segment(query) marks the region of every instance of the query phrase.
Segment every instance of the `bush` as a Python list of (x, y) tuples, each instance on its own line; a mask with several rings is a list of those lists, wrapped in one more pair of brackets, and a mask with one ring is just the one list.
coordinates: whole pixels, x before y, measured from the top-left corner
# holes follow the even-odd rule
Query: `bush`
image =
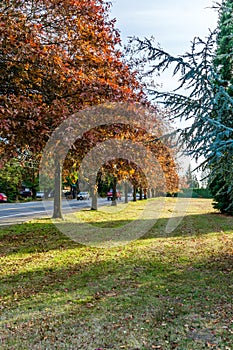
[(201, 188), (197, 188), (193, 189), (187, 188), (189, 189), (181, 189), (181, 191), (178, 195), (179, 197), (194, 198), (213, 198), (213, 197), (209, 189)]

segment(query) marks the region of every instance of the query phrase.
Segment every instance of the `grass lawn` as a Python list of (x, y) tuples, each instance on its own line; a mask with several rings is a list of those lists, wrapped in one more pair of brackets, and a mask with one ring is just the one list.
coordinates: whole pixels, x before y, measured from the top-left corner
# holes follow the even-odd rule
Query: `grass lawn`
[[(139, 350), (154, 349), (191, 349), (233, 349), (233, 310), (232, 306), (233, 280), (232, 268), (233, 260), (233, 218), (218, 214), (212, 209), (211, 200), (201, 199), (192, 199), (185, 218), (173, 232), (165, 234), (165, 227), (173, 209), (175, 198), (168, 198), (156, 224), (142, 237), (127, 244), (108, 248), (99, 248), (82, 245), (71, 240), (63, 234), (48, 220), (39, 220), (0, 229), (0, 349), (80, 349), (85, 350), (116, 349)], [(142, 203), (132, 203), (128, 207), (130, 215), (120, 210), (109, 219), (109, 213), (85, 211), (78, 214), (85, 220), (101, 227), (114, 227), (132, 220), (141, 209)]]

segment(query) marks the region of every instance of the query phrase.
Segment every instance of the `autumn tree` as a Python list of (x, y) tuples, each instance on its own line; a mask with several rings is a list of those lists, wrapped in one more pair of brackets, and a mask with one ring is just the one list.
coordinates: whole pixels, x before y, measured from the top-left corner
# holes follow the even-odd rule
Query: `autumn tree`
[[(17, 157), (20, 152), (27, 152), (31, 154), (39, 154), (55, 128), (73, 113), (87, 106), (99, 104), (105, 101), (144, 100), (142, 90), (135, 77), (124, 62), (122, 55), (116, 48), (120, 41), (119, 32), (115, 29), (114, 20), (109, 20), (108, 13), (110, 4), (101, 0), (90, 1), (84, 0), (46, 0), (30, 1), (2, 0), (0, 7), (1, 14), (0, 27), (0, 99), (1, 103), (0, 116), (0, 133), (2, 154), (1, 162), (12, 157)], [(55, 216), (61, 216), (58, 208)]]
[[(159, 114), (157, 109), (151, 111), (147, 108), (138, 109), (133, 105), (118, 105), (107, 105), (85, 112), (89, 117), (88, 113), (99, 114), (103, 123), (83, 134), (82, 137), (78, 138), (66, 156), (64, 163), (66, 168), (72, 168), (74, 165), (74, 159), (78, 170), (81, 165), (80, 175), (87, 180), (94, 186), (96, 186), (97, 173), (101, 172), (103, 176), (115, 178), (116, 181), (127, 180), (145, 192), (150, 188), (154, 188), (161, 192), (176, 192), (178, 188), (178, 181), (177, 168), (175, 163), (173, 149), (168, 147), (173, 143), (166, 138), (166, 145), (162, 137), (167, 127), (162, 118)], [(112, 122), (109, 124), (104, 124), (107, 118)], [(116, 122), (120, 115), (122, 119), (121, 122)], [(75, 120), (70, 124), (75, 124)], [(154, 140), (156, 135), (157, 141)]]
[[(146, 191), (148, 187), (148, 182), (143, 171), (138, 164), (132, 162), (127, 159), (122, 158), (118, 158), (108, 162), (104, 164), (100, 170), (101, 176), (104, 178), (111, 178), (111, 185), (113, 192), (112, 201), (112, 205), (116, 205), (117, 195), (117, 184), (120, 182), (124, 182), (124, 184), (130, 183), (137, 188), (142, 188)], [(124, 196), (128, 197), (128, 191), (125, 190)], [(156, 177), (156, 168), (153, 169), (155, 175)], [(127, 204), (127, 198), (126, 199)]]

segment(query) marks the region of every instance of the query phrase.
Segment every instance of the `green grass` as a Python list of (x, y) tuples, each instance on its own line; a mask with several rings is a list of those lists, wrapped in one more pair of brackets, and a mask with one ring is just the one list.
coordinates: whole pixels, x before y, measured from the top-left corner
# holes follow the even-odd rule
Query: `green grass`
[[(233, 283), (232, 275), (233, 253), (233, 218), (218, 214), (211, 208), (211, 200), (203, 199), (191, 199), (187, 214), (176, 230), (169, 234), (164, 233), (168, 219), (172, 212), (175, 199), (168, 198), (156, 224), (142, 237), (127, 244), (106, 249), (85, 246), (71, 240), (63, 234), (48, 220), (39, 220), (0, 229), (0, 269), (1, 273), (0, 288), (0, 349), (80, 349), (84, 350), (109, 349), (145, 350), (150, 349), (190, 349), (233, 349), (233, 314), (232, 305)], [(144, 202), (130, 203), (125, 213), (123, 203), (114, 215), (113, 209), (102, 210), (98, 212), (82, 211), (79, 215), (83, 220), (101, 227), (119, 227), (136, 218), (143, 208)], [(176, 216), (182, 215), (178, 210)]]

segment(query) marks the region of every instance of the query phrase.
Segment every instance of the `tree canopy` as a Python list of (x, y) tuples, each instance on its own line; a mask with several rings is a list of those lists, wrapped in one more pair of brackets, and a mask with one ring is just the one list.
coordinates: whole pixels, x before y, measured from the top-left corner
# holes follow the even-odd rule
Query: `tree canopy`
[(46, 0), (30, 1), (2, 0), (0, 7), (1, 16), (0, 25), (0, 98), (1, 102), (0, 117), (0, 130), (1, 146), (4, 150), (4, 156), (9, 158), (16, 155), (19, 150), (27, 148), (33, 153), (40, 151), (55, 128), (72, 113), (86, 106), (101, 103), (105, 101), (134, 100), (143, 100), (142, 90), (135, 76), (124, 62), (122, 55), (116, 47), (120, 42), (119, 32), (115, 29), (114, 20), (109, 20), (108, 14), (109, 4), (101, 0), (90, 1), (82, 0)]
[[(115, 27), (115, 20), (109, 20), (109, 9), (110, 3), (103, 0), (28, 0), (2, 0), (0, 7), (1, 14), (0, 27), (0, 99), (1, 103), (0, 112), (0, 145), (2, 153), (1, 163), (10, 158), (16, 158), (23, 152), (32, 156), (40, 156), (45, 146), (55, 130), (67, 120), (66, 128), (62, 130), (57, 141), (62, 143), (62, 139), (70, 140), (70, 135), (73, 131), (81, 129), (81, 114), (73, 125), (69, 125), (69, 118), (77, 112), (109, 102), (129, 102), (133, 104), (139, 103), (145, 106), (149, 105), (148, 101), (144, 92), (144, 85), (139, 82), (137, 70), (133, 71), (126, 62), (124, 57), (117, 47), (120, 43), (119, 31)], [(66, 160), (65, 166), (73, 166), (74, 161), (79, 165), (87, 152), (98, 143), (112, 137), (141, 141), (144, 145), (150, 141), (150, 147), (158, 159), (161, 166), (164, 171), (169, 190), (177, 187), (177, 175), (174, 161), (167, 147), (159, 139), (155, 145), (151, 141), (151, 135), (142, 130), (131, 131), (128, 127), (126, 122), (123, 126), (116, 122), (111, 126), (102, 126), (98, 121), (99, 115), (95, 114), (97, 128), (89, 127), (83, 135), (72, 144)], [(57, 216), (60, 215), (58, 199), (61, 155), (57, 152), (56, 157), (57, 164), (56, 171), (57, 187), (55, 192), (57, 204)], [(159, 130), (161, 123), (157, 120), (153, 120), (145, 113), (144, 122), (154, 122), (153, 127)], [(121, 165), (118, 160), (119, 179), (126, 170), (126, 164)], [(109, 108), (106, 113), (111, 113)], [(154, 112), (158, 111), (155, 107)]]

